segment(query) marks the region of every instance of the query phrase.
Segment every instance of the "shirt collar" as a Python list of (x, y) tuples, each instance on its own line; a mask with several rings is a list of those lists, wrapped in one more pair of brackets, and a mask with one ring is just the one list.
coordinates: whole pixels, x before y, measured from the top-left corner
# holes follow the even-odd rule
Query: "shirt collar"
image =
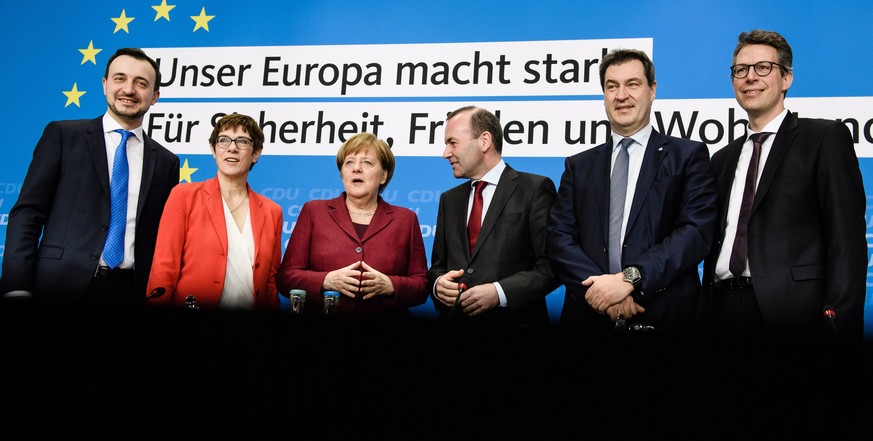
[(767, 132), (771, 132), (775, 134), (781, 126), (788, 113), (788, 109), (786, 108), (779, 114), (766, 124), (760, 132), (754, 132), (751, 127), (747, 126), (748, 135), (747, 140), (755, 133)]
[(617, 149), (620, 141), (625, 138), (630, 138), (634, 140), (638, 145), (646, 146), (647, 144), (653, 129), (651, 125), (647, 125), (637, 132), (630, 136), (624, 136), (620, 135), (613, 131), (611, 135), (613, 140), (613, 150)]
[[(113, 119), (108, 113), (105, 113), (102, 119), (103, 128), (105, 133), (112, 132), (119, 129), (123, 129), (118, 122)], [(143, 139), (143, 131), (142, 126), (140, 126), (130, 131), (135, 135), (136, 139), (142, 141)]]
[[(505, 160), (501, 160), (479, 180), (484, 181), (491, 185), (497, 185), (501, 176), (506, 166)], [(476, 182), (475, 180), (470, 182)]]

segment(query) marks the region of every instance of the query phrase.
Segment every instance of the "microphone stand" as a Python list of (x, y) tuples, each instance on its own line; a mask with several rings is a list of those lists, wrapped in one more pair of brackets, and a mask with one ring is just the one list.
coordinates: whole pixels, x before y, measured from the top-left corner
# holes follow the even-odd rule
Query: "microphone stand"
[(457, 314), (457, 310), (460, 304), (460, 298), (464, 291), (466, 291), (468, 287), (465, 283), (461, 282), (462, 283), (458, 283), (458, 295), (452, 305), (448, 313), (448, 318), (454, 318)]
[(835, 322), (836, 314), (831, 305), (825, 305), (823, 308), (823, 316), (828, 325), (827, 327), (829, 336), (834, 339), (837, 339), (838, 335), (836, 326)]

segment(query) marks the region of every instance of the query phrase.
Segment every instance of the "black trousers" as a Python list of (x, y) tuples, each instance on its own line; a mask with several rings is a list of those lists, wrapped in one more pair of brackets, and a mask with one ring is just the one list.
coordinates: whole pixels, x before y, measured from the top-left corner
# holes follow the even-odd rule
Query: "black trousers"
[(101, 277), (93, 277), (82, 297), (83, 303), (98, 306), (106, 306), (110, 307), (117, 306), (121, 307), (130, 306), (141, 306), (145, 304), (145, 293), (139, 292), (135, 287), (133, 274), (133, 270), (129, 270), (126, 274), (107, 278)]
[(727, 336), (753, 336), (767, 333), (767, 328), (755, 296), (754, 288), (750, 287), (738, 290), (713, 287), (712, 303), (713, 321), (714, 328), (717, 333)]

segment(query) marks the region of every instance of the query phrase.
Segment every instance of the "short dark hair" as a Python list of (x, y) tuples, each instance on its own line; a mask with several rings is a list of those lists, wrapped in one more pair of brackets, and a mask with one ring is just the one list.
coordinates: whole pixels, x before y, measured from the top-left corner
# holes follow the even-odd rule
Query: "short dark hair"
[(783, 76), (792, 69), (793, 57), (792, 50), (785, 38), (776, 32), (764, 30), (755, 30), (748, 32), (742, 32), (738, 37), (738, 42), (733, 53), (732, 64), (735, 64), (736, 57), (742, 48), (749, 45), (767, 45), (776, 49), (779, 62)]
[(139, 60), (146, 61), (152, 66), (155, 71), (156, 75), (155, 83), (152, 89), (156, 92), (159, 91), (161, 80), (161, 75), (159, 67), (155, 60), (146, 55), (145, 52), (137, 48), (119, 48), (108, 60), (103, 78), (108, 80), (109, 68), (113, 61), (120, 56), (129, 56)]
[(615, 49), (603, 57), (599, 66), (601, 89), (604, 90), (605, 84), (605, 73), (609, 66), (623, 64), (628, 61), (637, 60), (642, 63), (649, 88), (655, 84), (655, 68), (653, 63), (646, 53), (635, 49)]
[[(265, 136), (262, 130), (256, 121), (252, 117), (245, 115), (236, 113), (232, 113), (222, 117), (217, 121), (209, 138), (210, 147), (214, 152), (219, 133), (223, 130), (237, 128), (241, 128), (245, 130), (251, 138), (253, 142), (253, 153), (261, 151), (264, 145)], [(250, 170), (255, 166), (254, 161), (251, 165)]]
[(474, 106), (464, 106), (449, 113), (446, 119), (447, 121), (452, 118), (462, 113), (471, 112), (470, 124), (471, 128), (471, 133), (474, 138), (478, 138), (484, 132), (489, 132), (492, 136), (492, 141), (497, 152), (502, 154), (503, 137), (502, 128), (500, 122), (494, 114), (485, 109)]

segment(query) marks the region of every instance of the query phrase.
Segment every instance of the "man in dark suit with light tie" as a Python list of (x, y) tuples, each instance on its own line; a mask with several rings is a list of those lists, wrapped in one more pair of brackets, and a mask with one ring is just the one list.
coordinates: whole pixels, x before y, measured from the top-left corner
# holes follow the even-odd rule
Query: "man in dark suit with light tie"
[(499, 121), (490, 111), (468, 105), (452, 112), (447, 117), (445, 131), (446, 148), (442, 156), (450, 162), (455, 177), (469, 180), (441, 194), (430, 268), (428, 274), (430, 292), (440, 318), (450, 317), (470, 323), (533, 326), (546, 326), (549, 320), (545, 297), (559, 286), (545, 255), (545, 228), (547, 215), (556, 193), (554, 183), (547, 177), (516, 171), (502, 160), (503, 131)]
[[(733, 54), (731, 77), (737, 102), (747, 112), (749, 137), (736, 139), (712, 157), (719, 198), (719, 222), (715, 246), (705, 263), (704, 283), (711, 288), (713, 319), (718, 330), (734, 335), (809, 337), (832, 336), (856, 340), (862, 337), (867, 260), (866, 225), (865, 220), (866, 198), (858, 162), (850, 132), (844, 124), (832, 120), (799, 118), (784, 107), (785, 96), (793, 81), (791, 48), (783, 37), (776, 32), (757, 30), (742, 33)], [(743, 208), (744, 192), (749, 194), (747, 209)], [(763, 141), (755, 142), (761, 133)]]
[(600, 76), (606, 111), (612, 132), (608, 142), (567, 158), (556, 201), (551, 210), (548, 226), (547, 253), (557, 274), (567, 288), (560, 323), (603, 334), (618, 329), (640, 331), (669, 331), (699, 325), (703, 313), (698, 268), (711, 245), (716, 217), (716, 194), (706, 144), (659, 134), (650, 124), (651, 109), (656, 90), (654, 65), (646, 54), (636, 50), (613, 50), (600, 62)]
[(144, 115), (159, 97), (160, 73), (156, 63), (139, 49), (122, 48), (109, 58), (102, 85), (109, 109), (103, 116), (92, 120), (55, 121), (48, 124), (36, 147), (18, 199), (9, 214), (2, 278), (2, 289), (5, 298), (31, 297), (36, 301), (85, 301), (89, 304), (137, 305), (143, 302), (162, 210), (170, 191), (179, 181), (179, 158), (146, 135), (142, 127)]

